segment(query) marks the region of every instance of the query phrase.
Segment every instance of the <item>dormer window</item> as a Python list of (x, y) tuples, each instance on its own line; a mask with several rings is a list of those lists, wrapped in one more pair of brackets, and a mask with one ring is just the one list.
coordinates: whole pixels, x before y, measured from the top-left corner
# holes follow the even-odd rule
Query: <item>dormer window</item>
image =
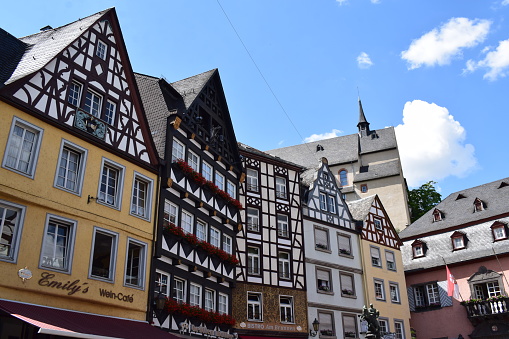
[(436, 209), (433, 212), (433, 222), (437, 222), (442, 220), (442, 212), (440, 210)]
[(467, 238), (465, 234), (461, 232), (456, 231), (451, 235), (451, 239), (453, 248), (453, 250), (456, 250), (465, 249), (466, 247)]
[(316, 152), (323, 151), (324, 151), (324, 147), (322, 145), (318, 144), (316, 147)]
[(476, 212), (483, 211), (485, 207), (483, 201), (478, 198), (476, 198), (474, 202), (474, 212)]
[(423, 241), (417, 240), (412, 243), (412, 251), (414, 260), (416, 258), (424, 257), (426, 253), (426, 249), (427, 249), (426, 245)]
[(491, 228), (494, 241), (504, 240), (507, 239), (507, 229), (506, 225), (498, 221), (491, 226)]

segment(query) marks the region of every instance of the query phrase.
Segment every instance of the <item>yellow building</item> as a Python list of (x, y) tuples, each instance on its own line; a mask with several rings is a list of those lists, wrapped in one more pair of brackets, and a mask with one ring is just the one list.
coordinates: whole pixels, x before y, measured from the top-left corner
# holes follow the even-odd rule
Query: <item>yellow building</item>
[(164, 332), (147, 325), (146, 317), (156, 201), (158, 192), (157, 156), (151, 139), (115, 11), (110, 9), (55, 29), (48, 27), (36, 34), (18, 39), (0, 29), (0, 254), (0, 338), (15, 337), (45, 338), (50, 335), (81, 337), (141, 338), (140, 331), (155, 338)]
[(397, 234), (387, 213), (384, 208), (378, 195), (375, 195), (347, 203), (353, 218), (362, 223), (361, 250), (363, 261), (365, 301), (367, 305), (372, 304), (380, 313), (379, 322), (381, 334), (393, 334), (393, 338), (402, 339), (410, 339), (410, 314), (402, 258), (400, 247), (402, 243)]

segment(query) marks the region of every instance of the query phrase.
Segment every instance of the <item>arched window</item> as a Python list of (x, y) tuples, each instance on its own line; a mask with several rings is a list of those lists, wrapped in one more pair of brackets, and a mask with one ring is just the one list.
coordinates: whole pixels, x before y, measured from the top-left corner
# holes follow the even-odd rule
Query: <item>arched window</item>
[(343, 169), (339, 171), (340, 183), (341, 186), (348, 186), (347, 170)]

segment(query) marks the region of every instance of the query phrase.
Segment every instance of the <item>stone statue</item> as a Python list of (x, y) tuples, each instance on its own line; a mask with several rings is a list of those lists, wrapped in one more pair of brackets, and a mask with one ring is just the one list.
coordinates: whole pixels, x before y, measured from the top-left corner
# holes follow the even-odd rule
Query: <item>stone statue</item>
[(379, 311), (374, 308), (372, 303), (369, 308), (363, 307), (363, 312), (361, 316), (361, 319), (366, 321), (368, 325), (368, 331), (366, 335), (366, 338), (373, 338), (380, 339), (380, 331), (378, 319), (379, 315)]

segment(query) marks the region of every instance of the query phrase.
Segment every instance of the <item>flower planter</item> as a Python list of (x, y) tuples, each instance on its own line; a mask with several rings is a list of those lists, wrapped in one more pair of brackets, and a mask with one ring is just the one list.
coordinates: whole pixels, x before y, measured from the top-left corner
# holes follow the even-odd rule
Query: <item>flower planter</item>
[(166, 240), (167, 245), (170, 250), (174, 247), (176, 243), (178, 243), (181, 238), (166, 231), (163, 231), (163, 235), (165, 240)]
[(226, 275), (232, 274), (231, 273), (234, 267), (233, 265), (226, 263), (224, 263), (224, 269), (226, 273)]
[(199, 260), (200, 260), (200, 263), (203, 263), (206, 259), (208, 257), (208, 253), (204, 250), (198, 247), (196, 250), (197, 255)]
[(213, 265), (214, 269), (217, 269), (219, 266), (221, 262), (219, 258), (218, 257), (214, 255), (215, 256), (211, 256), (211, 261)]
[(226, 201), (219, 197), (216, 197), (216, 203), (218, 207), (219, 210), (222, 210), (226, 204)]
[(183, 171), (180, 169), (176, 163), (174, 163), (171, 168), (171, 172), (175, 178), (176, 181), (179, 182), (183, 179), (185, 175)]
[(192, 251), (194, 248), (194, 246), (190, 244), (190, 243), (186, 241), (182, 241), (181, 246), (182, 249), (184, 253), (185, 257), (189, 256), (189, 255)]

